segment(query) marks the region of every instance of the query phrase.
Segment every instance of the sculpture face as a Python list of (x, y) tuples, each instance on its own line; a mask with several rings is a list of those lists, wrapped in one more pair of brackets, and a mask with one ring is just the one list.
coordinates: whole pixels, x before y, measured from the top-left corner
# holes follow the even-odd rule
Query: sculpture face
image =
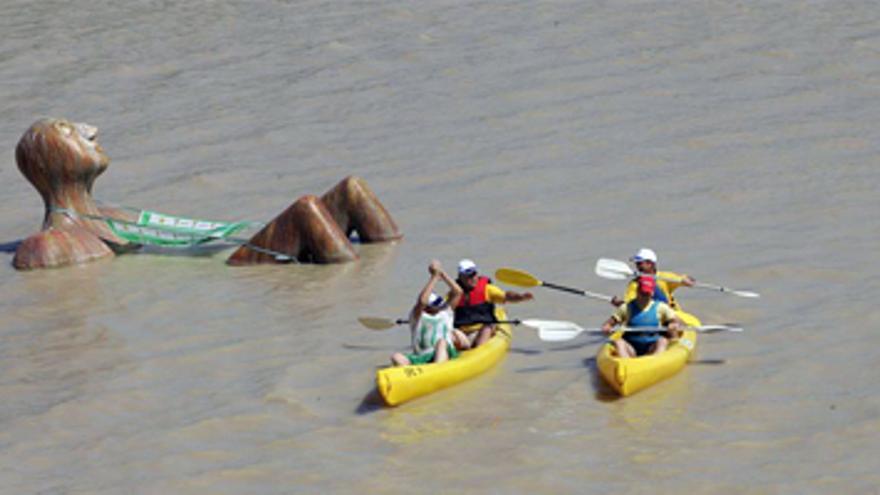
[(74, 123), (60, 119), (43, 119), (33, 124), (21, 138), (16, 149), (16, 157), (19, 168), (28, 180), (42, 193), (47, 192), (47, 188), (63, 184), (82, 182), (86, 187), (90, 187), (93, 180), (108, 167), (109, 159), (97, 141), (97, 128), (83, 123)]
[(61, 133), (68, 146), (73, 150), (74, 154), (79, 153), (82, 163), (88, 163), (101, 170), (97, 173), (103, 172), (107, 167), (109, 163), (109, 159), (100, 145), (97, 141), (97, 127), (84, 123), (71, 123), (65, 120), (60, 120), (53, 124), (56, 130)]

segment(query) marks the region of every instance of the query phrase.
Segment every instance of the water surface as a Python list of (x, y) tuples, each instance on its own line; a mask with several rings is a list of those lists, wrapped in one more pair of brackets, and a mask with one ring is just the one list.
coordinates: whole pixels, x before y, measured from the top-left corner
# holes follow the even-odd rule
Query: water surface
[[(880, 288), (876, 265), (880, 172), (880, 15), (872, 2), (430, 2), (143, 2), (11, 2), (0, 8), (0, 148), (8, 150), (0, 174), (0, 242), (13, 243), (37, 231), (43, 211), (39, 197), (16, 169), (13, 150), (21, 134), (40, 116), (57, 116), (95, 124), (112, 163), (93, 191), (101, 200), (199, 218), (269, 220), (300, 195), (323, 193), (348, 173), (365, 177), (406, 233), (401, 244), (359, 247), (361, 261), (347, 265), (231, 268), (222, 263), (229, 251), (198, 256), (145, 253), (59, 270), (20, 272), (0, 263), (0, 491), (8, 493), (249, 493), (446, 491), (520, 493), (690, 492), (695, 493), (798, 493), (869, 492), (878, 489), (880, 408), (873, 296)], [(659, 252), (661, 268), (689, 273), (700, 280), (760, 291), (759, 301), (682, 288), (682, 305), (708, 323), (741, 322), (747, 332), (701, 337), (695, 363), (674, 378), (627, 399), (616, 400), (595, 376), (595, 341), (548, 346), (525, 328), (516, 333), (512, 352), (500, 366), (472, 382), (393, 409), (378, 408), (371, 398), (373, 371), (409, 341), (404, 328), (375, 333), (358, 327), (357, 315), (402, 316), (408, 311), (434, 257), (451, 270), (460, 257), (474, 258), (487, 274), (504, 265), (527, 269), (545, 280), (611, 294), (624, 288), (592, 274), (597, 257), (625, 258), (643, 245)], [(511, 316), (569, 320), (595, 327), (611, 313), (604, 303), (539, 288), (534, 302), (508, 308)]]

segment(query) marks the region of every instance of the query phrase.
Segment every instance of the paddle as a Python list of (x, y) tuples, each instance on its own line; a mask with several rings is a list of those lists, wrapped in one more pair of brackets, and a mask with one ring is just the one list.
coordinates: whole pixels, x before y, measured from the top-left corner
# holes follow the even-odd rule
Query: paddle
[[(542, 330), (562, 332), (567, 331), (575, 335), (584, 329), (571, 322), (563, 321), (532, 319), (521, 320), (517, 319), (504, 321), (494, 322), (503, 324), (522, 325), (538, 329), (540, 333)], [(358, 321), (367, 328), (374, 330), (384, 330), (394, 327), (395, 325), (408, 324), (410, 320), (400, 319), (392, 319), (377, 317), (359, 317)]]
[[(578, 328), (550, 327), (539, 328), (539, 336), (540, 340), (550, 342), (559, 342), (572, 340), (582, 333), (595, 334), (604, 334), (601, 328), (590, 328), (586, 329), (574, 326)], [(727, 331), (732, 332), (742, 332), (743, 328), (736, 324), (724, 324), (722, 325), (708, 325), (693, 327), (684, 327), (680, 330), (691, 330), (702, 333), (715, 333)], [(632, 333), (637, 333), (667, 331), (665, 327), (649, 327), (647, 328), (621, 328), (616, 330)]]
[(373, 330), (385, 330), (394, 327), (395, 325), (408, 324), (410, 320), (402, 319), (398, 319), (394, 320), (380, 317), (358, 317), (358, 321), (364, 326)]
[[(544, 365), (518, 369), (515, 370), (516, 373), (534, 373), (538, 372), (562, 370), (582, 369), (585, 367), (595, 367), (595, 358), (589, 358), (585, 363), (581, 364), (561, 366), (556, 366)], [(692, 360), (688, 361), (688, 365), (721, 365), (726, 364), (726, 359), (700, 359), (698, 360)]]
[(545, 287), (588, 297), (609, 302), (613, 299), (611, 296), (591, 292), (580, 289), (563, 286), (540, 280), (526, 271), (512, 268), (500, 268), (495, 273), (496, 278), (502, 282), (524, 287)]
[[(595, 270), (597, 275), (606, 279), (623, 280), (639, 275), (647, 275), (634, 270), (625, 262), (617, 260), (604, 258), (600, 258), (596, 264)], [(737, 290), (717, 285), (697, 282), (694, 287), (728, 293), (747, 298), (757, 298), (761, 296), (757, 293), (751, 291)], [(680, 282), (680, 279), (652, 275), (655, 277), (663, 280), (675, 282)]]

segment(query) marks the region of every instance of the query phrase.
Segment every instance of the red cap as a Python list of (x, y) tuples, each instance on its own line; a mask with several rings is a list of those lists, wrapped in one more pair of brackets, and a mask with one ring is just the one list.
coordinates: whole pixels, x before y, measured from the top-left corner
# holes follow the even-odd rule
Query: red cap
[(653, 294), (656, 286), (656, 282), (654, 278), (650, 276), (642, 275), (638, 280), (638, 286), (639, 292), (647, 294)]

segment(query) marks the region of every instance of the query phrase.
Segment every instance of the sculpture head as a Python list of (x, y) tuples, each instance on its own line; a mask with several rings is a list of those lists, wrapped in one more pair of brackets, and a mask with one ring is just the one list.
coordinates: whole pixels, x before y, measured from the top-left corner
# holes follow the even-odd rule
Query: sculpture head
[(107, 168), (110, 161), (97, 141), (97, 128), (83, 123), (73, 123), (63, 119), (46, 118), (35, 122), (22, 136), (16, 148), (16, 158), (19, 169), (47, 201), (58, 192), (53, 189), (80, 185), (84, 186), (86, 191), (90, 191), (95, 178)]

